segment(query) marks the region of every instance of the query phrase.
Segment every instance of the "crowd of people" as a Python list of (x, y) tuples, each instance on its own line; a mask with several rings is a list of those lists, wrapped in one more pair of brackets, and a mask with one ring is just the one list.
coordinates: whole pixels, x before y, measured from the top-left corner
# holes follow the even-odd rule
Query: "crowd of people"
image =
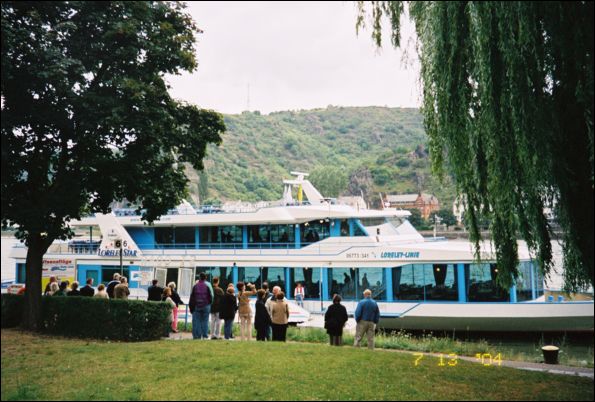
[[(233, 338), (232, 327), (237, 312), (239, 317), (240, 329), (240, 340), (252, 340), (252, 321), (256, 330), (256, 341), (286, 341), (286, 337), (289, 317), (289, 306), (280, 287), (274, 286), (271, 294), (267, 282), (262, 283), (262, 288), (257, 291), (252, 283), (238, 282), (235, 287), (231, 282), (225, 291), (219, 287), (219, 278), (214, 277), (211, 285), (205, 273), (200, 273), (199, 278), (192, 290), (189, 302), (189, 309), (192, 315), (192, 339), (224, 339), (228, 340)], [(76, 296), (109, 299), (127, 299), (130, 294), (127, 278), (116, 273), (107, 286), (100, 284), (95, 292), (92, 278), (87, 279), (85, 286), (79, 289), (79, 283), (75, 281), (71, 284), (67, 281), (58, 282), (57, 277), (51, 276), (43, 295), (52, 296)], [(359, 347), (364, 336), (367, 338), (368, 348), (373, 349), (375, 329), (380, 317), (378, 305), (372, 298), (372, 292), (367, 288), (363, 293), (364, 299), (359, 302), (355, 312), (356, 328), (354, 346)], [(160, 287), (156, 278), (148, 289), (148, 301), (164, 302), (172, 309), (169, 318), (172, 332), (178, 333), (178, 307), (184, 304), (176, 290), (176, 284), (172, 281), (164, 288)], [(325, 314), (325, 326), (331, 345), (338, 346), (343, 344), (342, 335), (348, 316), (345, 306), (341, 304), (341, 296), (336, 294)], [(304, 293), (302, 285), (298, 284), (294, 292), (294, 296), (298, 304), (303, 307)], [(254, 318), (250, 303), (250, 297), (256, 295)], [(223, 326), (223, 336), (220, 332)]]
[(103, 284), (99, 284), (96, 291), (93, 286), (94, 278), (87, 278), (85, 286), (79, 289), (80, 285), (78, 281), (73, 281), (71, 285), (70, 280), (65, 280), (58, 282), (57, 276), (51, 276), (44, 290), (44, 296), (70, 296), (91, 297), (107, 299), (127, 299), (130, 294), (127, 278), (116, 273), (113, 277), (113, 280), (108, 283), (107, 287)]
[[(192, 333), (193, 339), (232, 339), (233, 322), (237, 313), (240, 324), (240, 340), (252, 340), (252, 321), (256, 330), (258, 341), (272, 340), (285, 342), (289, 316), (289, 308), (285, 296), (280, 287), (275, 286), (272, 294), (268, 290), (268, 283), (263, 283), (262, 288), (257, 291), (252, 283), (237, 282), (236, 286), (230, 283), (225, 291), (219, 287), (219, 278), (215, 277), (212, 284), (206, 280), (206, 274), (200, 272), (199, 279), (192, 289), (189, 304), (189, 308), (192, 315)], [(254, 315), (250, 306), (250, 296), (257, 296)], [(221, 334), (221, 324), (223, 320), (223, 338)], [(235, 293), (237, 287), (237, 296)]]

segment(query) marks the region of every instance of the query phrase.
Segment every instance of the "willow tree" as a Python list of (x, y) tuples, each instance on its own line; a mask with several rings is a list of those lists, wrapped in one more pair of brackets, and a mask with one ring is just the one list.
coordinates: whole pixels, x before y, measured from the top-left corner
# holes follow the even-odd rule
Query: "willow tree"
[[(421, 65), (424, 124), (430, 139), (430, 148), (434, 172), (441, 176), (447, 171), (453, 175), (459, 192), (465, 195), (470, 233), (478, 254), (480, 237), (478, 225), (482, 217), (488, 217), (500, 271), (499, 283), (507, 288), (517, 276), (517, 237), (523, 237), (536, 257), (544, 274), (548, 274), (552, 265), (551, 232), (543, 207), (553, 208), (562, 230), (566, 290), (575, 291), (593, 283), (594, 247), (593, 79), (594, 15), (593, 2), (410, 2), (409, 13), (417, 32), (417, 49)], [(400, 18), (404, 11), (404, 2), (372, 1), (373, 38), (380, 47), (383, 19), (388, 16), (392, 29), (392, 44), (400, 46)], [(366, 25), (369, 4), (359, 1), (358, 29)]]
[(144, 218), (150, 222), (180, 201), (185, 194), (188, 180), (184, 173), (185, 161), (201, 169), (208, 143), (219, 143), (225, 127), (221, 114), (176, 101), (170, 97), (164, 75), (194, 70), (196, 66), (194, 51), (195, 36), (199, 31), (179, 2), (19, 2), (2, 2), (2, 34), (1, 83), (2, 107), (1, 187), (2, 225), (14, 224), (18, 229), (15, 235), (27, 244), (25, 326), (34, 330), (38, 326), (41, 308), (41, 285), (42, 257), (55, 239), (72, 236), (68, 221), (93, 212), (109, 212), (111, 201), (125, 198), (144, 208)]

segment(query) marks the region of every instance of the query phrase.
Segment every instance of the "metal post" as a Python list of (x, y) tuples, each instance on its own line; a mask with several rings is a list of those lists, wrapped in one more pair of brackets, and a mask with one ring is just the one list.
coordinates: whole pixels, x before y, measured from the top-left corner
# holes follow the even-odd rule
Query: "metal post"
[(123, 276), (123, 256), (122, 241), (120, 241), (120, 264), (121, 276)]
[(322, 287), (323, 277), (323, 269), (321, 266), (320, 271), (319, 290), (320, 299), (321, 311), (320, 309), (321, 313), (324, 309), (323, 308), (323, 291)]

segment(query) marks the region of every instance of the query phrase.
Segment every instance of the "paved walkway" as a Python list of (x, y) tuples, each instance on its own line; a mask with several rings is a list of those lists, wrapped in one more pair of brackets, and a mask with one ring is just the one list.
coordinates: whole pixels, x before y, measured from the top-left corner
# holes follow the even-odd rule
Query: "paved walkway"
[[(503, 360), (496, 362), (490, 359), (482, 359), (475, 357), (456, 355), (457, 359), (478, 364), (484, 367), (489, 368), (507, 367), (531, 371), (536, 371), (545, 372), (553, 374), (572, 375), (589, 378), (593, 380), (595, 377), (593, 368), (588, 368), (567, 366), (517, 361), (511, 361)], [(381, 349), (387, 351), (419, 355), (420, 353), (426, 356), (430, 356), (438, 358), (442, 357), (444, 364), (448, 364), (451, 358), (448, 354), (415, 352), (402, 350)]]

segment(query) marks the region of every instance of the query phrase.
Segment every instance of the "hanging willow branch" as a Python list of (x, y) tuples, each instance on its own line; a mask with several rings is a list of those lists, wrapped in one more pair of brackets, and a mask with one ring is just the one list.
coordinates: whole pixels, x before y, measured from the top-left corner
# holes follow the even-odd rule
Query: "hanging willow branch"
[[(480, 245), (479, 221), (488, 218), (500, 272), (498, 279), (501, 286), (509, 287), (518, 275), (518, 237), (524, 239), (540, 264), (543, 274), (547, 276), (552, 266), (550, 228), (544, 213), (545, 206), (554, 209), (563, 233), (565, 290), (575, 291), (593, 284), (594, 247), (593, 68), (593, 2), (427, 2), (411, 2), (409, 11), (416, 28), (424, 98), (422, 108), (435, 173), (442, 177), (447, 171), (454, 176), (458, 190), (466, 199), (466, 212), (471, 238), (478, 254)], [(380, 47), (382, 17), (388, 16), (391, 24), (393, 45), (399, 46), (399, 19), (404, 9), (404, 2), (372, 2), (373, 39)], [(359, 14), (356, 27), (364, 27), (367, 3), (358, 2)]]

